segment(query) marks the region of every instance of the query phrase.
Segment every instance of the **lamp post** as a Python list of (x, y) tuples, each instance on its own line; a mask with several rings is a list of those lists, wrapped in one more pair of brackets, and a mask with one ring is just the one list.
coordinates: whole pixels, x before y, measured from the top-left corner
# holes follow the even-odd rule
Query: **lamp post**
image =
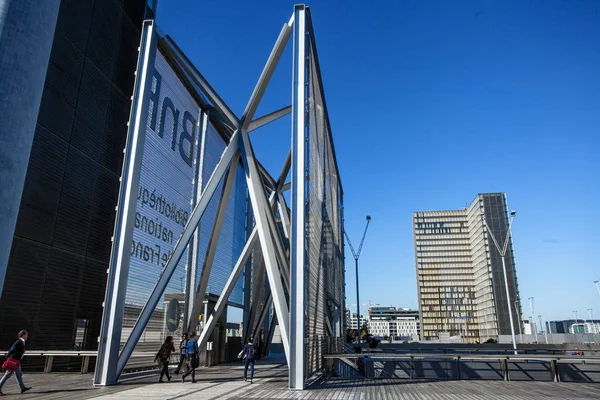
[(356, 280), (357, 302), (357, 342), (360, 343), (360, 312), (359, 289), (358, 264), (359, 259), (360, 255), (364, 242), (368, 227), (371, 219), (371, 215), (366, 215), (366, 225), (359, 247), (357, 253), (354, 249), (352, 245), (349, 237), (346, 231), (344, 229), (344, 233), (347, 240), (352, 253), (355, 260), (356, 274)]
[(531, 311), (531, 315), (529, 319), (530, 321), (530, 327), (535, 327), (535, 329), (533, 333), (535, 334), (535, 340), (536, 344), (538, 342), (537, 333), (538, 332), (537, 325), (533, 325), (534, 320), (533, 319), (534, 314), (535, 316), (534, 307), (534, 297), (530, 297), (528, 298), (529, 302)]
[(483, 209), (481, 212), (481, 217), (486, 227), (488, 232), (492, 239), (497, 249), (501, 256), (503, 268), (505, 286), (506, 290), (507, 302), (507, 307), (509, 316), (514, 354), (516, 355), (518, 354), (514, 327), (511, 303), (506, 269), (505, 258), (506, 253), (510, 239), (510, 235), (511, 231), (512, 223), (516, 214), (514, 210), (510, 211), (510, 217), (506, 237), (502, 249), (500, 246), (488, 225), (485, 216)]
[[(547, 331), (548, 330), (544, 329), (544, 332), (546, 344), (548, 344), (548, 340)], [(542, 326), (542, 315), (538, 315), (539, 323), (540, 321), (540, 326)]]
[(594, 283), (598, 292), (599, 296), (600, 295), (600, 291), (599, 280), (595, 280)]
[(515, 308), (519, 325), (519, 337), (520, 339), (519, 341), (522, 345), (523, 341), (522, 332), (522, 327), (521, 329), (522, 322), (521, 313), (519, 312), (519, 308), (518, 306), (519, 300), (515, 301)]

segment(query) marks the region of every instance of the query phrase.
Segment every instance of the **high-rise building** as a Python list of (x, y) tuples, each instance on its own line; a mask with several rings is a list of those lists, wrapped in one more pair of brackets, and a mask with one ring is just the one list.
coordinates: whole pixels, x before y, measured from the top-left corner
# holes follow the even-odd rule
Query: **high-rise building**
[(511, 331), (504, 276), (501, 257), (488, 231), (488, 226), (501, 247), (508, 238), (508, 251), (505, 257), (507, 278), (515, 332), (519, 332), (521, 320), (521, 309), (511, 237), (507, 237), (509, 218), (505, 193), (487, 193), (478, 195), (468, 208), (460, 210), (422, 211), (413, 213), (413, 227), (422, 340), (438, 339), (441, 333), (448, 333), (453, 336), (462, 336), (466, 342), (481, 342), (491, 338), (496, 340), (499, 335), (510, 335)]
[(143, 18), (153, 16), (155, 0), (97, 0), (93, 1), (61, 0), (48, 67), (13, 240), (0, 300), (0, 343), (10, 343), (20, 329), (30, 331), (29, 344), (32, 348), (69, 350), (75, 348), (96, 349), (100, 327), (115, 215), (127, 128)]

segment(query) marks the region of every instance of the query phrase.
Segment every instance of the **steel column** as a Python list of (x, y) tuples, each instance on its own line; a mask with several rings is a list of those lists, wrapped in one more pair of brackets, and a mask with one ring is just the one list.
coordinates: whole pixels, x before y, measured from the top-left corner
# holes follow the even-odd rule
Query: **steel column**
[[(200, 233), (200, 228), (197, 228), (194, 234), (190, 248), (189, 256), (186, 274), (185, 307), (183, 322), (186, 325), (194, 304), (194, 288), (195, 286), (199, 259)], [(197, 204), (198, 198), (202, 195), (203, 183), (204, 161), (207, 128), (209, 121), (209, 113), (203, 113), (203, 123), (201, 133), (200, 144), (198, 147), (199, 152), (198, 161), (194, 182), (194, 188), (193, 207)], [(188, 331), (188, 326), (184, 325), (184, 331)]]
[[(304, 337), (305, 333), (305, 300), (304, 293), (305, 279), (304, 275), (305, 261), (305, 205), (306, 201), (305, 192), (305, 176), (306, 166), (305, 162), (306, 110), (307, 73), (306, 68), (306, 34), (305, 5), (296, 5), (294, 12), (293, 46), (292, 127), (292, 189), (291, 198), (292, 204), (291, 239), (290, 243), (291, 257), (290, 323), (290, 347), (288, 363), (289, 367), (289, 388), (300, 390), (304, 389), (305, 381), (304, 373), (305, 357)], [(280, 325), (286, 320), (279, 318)]]
[(157, 37), (154, 21), (145, 21), (143, 27), (136, 75), (135, 90), (130, 115), (121, 180), (110, 261), (109, 265), (97, 360), (94, 378), (94, 385), (111, 385), (116, 383), (120, 373), (117, 365), (122, 329), (124, 308), (129, 270), (130, 254), (135, 218), (137, 198), (143, 154), (146, 124), (149, 105), (148, 93), (152, 83)]

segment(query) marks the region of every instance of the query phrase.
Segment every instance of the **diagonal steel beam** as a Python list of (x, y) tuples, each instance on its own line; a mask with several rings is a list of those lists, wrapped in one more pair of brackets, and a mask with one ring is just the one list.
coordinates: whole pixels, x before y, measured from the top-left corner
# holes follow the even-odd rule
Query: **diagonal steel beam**
[(203, 301), (205, 296), (212, 267), (217, 249), (223, 223), (226, 213), (230, 196), (235, 180), (235, 176), (239, 159), (239, 154), (236, 154), (233, 159), (228, 172), (225, 176), (214, 223), (212, 228), (204, 261), (200, 275), (200, 278), (194, 298), (192, 310), (186, 322), (187, 331), (195, 330), (195, 324), (197, 325), (198, 318), (203, 307)]
[(232, 126), (237, 126), (239, 122), (238, 118), (204, 77), (193, 65), (186, 55), (182, 52), (174, 41), (167, 35), (164, 39), (176, 56), (175, 60), (177, 63), (177, 58), (181, 59), (180, 67), (189, 75), (193, 82), (199, 86), (208, 99), (219, 112), (223, 116), (227, 119)]
[(270, 346), (271, 346), (275, 329), (275, 328), (278, 324), (277, 323), (277, 317), (278, 316), (274, 315), (271, 321), (270, 325), (269, 330), (265, 336), (264, 347), (263, 351), (264, 351), (265, 356), (267, 357), (270, 350)]
[(247, 131), (269, 82), (283, 52), (290, 36), (292, 32), (293, 18), (288, 23), (283, 26), (278, 38), (265, 65), (253, 92), (242, 115), (241, 122), (241, 129)]
[(289, 359), (289, 338), (288, 321), (289, 309), (285, 298), (285, 294), (281, 280), (282, 278), (278, 267), (276, 254), (273, 243), (273, 238), (270, 231), (270, 224), (269, 219), (272, 219), (272, 213), (267, 212), (267, 201), (252, 149), (247, 132), (241, 129), (240, 142), (240, 150), (245, 167), (246, 179), (262, 250), (265, 261), (265, 266), (273, 294), (276, 313), (281, 316), (282, 323), (281, 325), (282, 339), (286, 355)]
[(265, 282), (264, 278), (265, 272), (264, 260), (261, 254), (256, 260), (252, 260), (258, 265), (258, 269), (254, 275), (253, 273), (252, 291), (251, 295), (252, 295), (250, 315), (246, 324), (244, 327), (244, 343), (246, 343), (253, 330), (254, 325), (257, 317), (258, 307), (259, 302), (260, 304), (260, 299)]
[(185, 227), (173, 250), (172, 254), (164, 267), (162, 272), (149, 298), (133, 328), (122, 350), (118, 360), (117, 369), (117, 378), (121, 374), (136, 345), (161, 298), (176, 268), (184, 253), (186, 248), (194, 233), (212, 197), (216, 191), (219, 183), (225, 174), (231, 162), (239, 150), (239, 132), (235, 131), (219, 162), (208, 181), (204, 191), (200, 197), (196, 206), (193, 210)]
[(277, 205), (278, 203), (278, 208), (282, 223), (284, 234), (286, 239), (290, 240), (290, 236), (291, 234), (290, 230), (291, 228), (290, 223), (290, 219), (289, 210), (284, 196), (279, 192), (277, 195), (278, 200)]
[(276, 188), (278, 192), (282, 192), (285, 184), (285, 180), (289, 172), (291, 167), (292, 155), (291, 148), (288, 152), (288, 153), (284, 162), (284, 165), (281, 171), (277, 181), (277, 188)]
[(255, 227), (234, 267), (226, 284), (211, 314), (206, 321), (206, 325), (202, 331), (198, 340), (198, 345), (200, 352), (205, 347), (208, 340), (213, 331), (216, 324), (226, 307), (229, 298), (242, 272), (252, 253), (254, 246), (258, 244), (258, 232), (256, 227)]
[(259, 317), (253, 327), (252, 332), (252, 336), (256, 339), (261, 328), (264, 324), (264, 322), (268, 313), (270, 309), (270, 307), (273, 301), (272, 292), (271, 293), (270, 291), (265, 300), (264, 305), (259, 316)]
[(249, 124), (248, 128), (248, 132), (251, 132), (264, 126), (291, 113), (292, 108), (290, 104), (289, 106), (280, 109), (255, 119)]

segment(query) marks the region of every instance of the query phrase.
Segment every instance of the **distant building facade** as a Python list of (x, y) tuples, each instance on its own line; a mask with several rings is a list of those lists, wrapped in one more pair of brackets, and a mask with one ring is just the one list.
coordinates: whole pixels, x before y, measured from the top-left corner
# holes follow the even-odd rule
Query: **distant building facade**
[(402, 308), (388, 307), (373, 307), (369, 309), (369, 325), (370, 333), (377, 337), (390, 338), (393, 340), (410, 340), (418, 338), (420, 329), (419, 315), (419, 311)]
[[(483, 217), (500, 244), (504, 243), (508, 229), (508, 211), (505, 193), (487, 193), (478, 195), (468, 208), (460, 210), (422, 211), (413, 213), (413, 228), (422, 341), (439, 339), (441, 333), (448, 333), (452, 336), (462, 335), (464, 341), (472, 343), (494, 339), (511, 332), (506, 296), (506, 290), (501, 258), (488, 232)], [(518, 333), (522, 314), (511, 237), (509, 237), (508, 250), (505, 260), (515, 333)]]
[[(358, 329), (357, 322), (357, 313), (353, 312), (351, 312), (348, 308), (346, 311), (346, 322), (347, 329), (351, 329), (356, 330)], [(362, 315), (360, 317), (360, 324), (361, 328), (365, 323), (368, 327), (369, 325), (369, 321), (368, 316)]]
[(570, 319), (571, 320), (553, 321), (547, 321), (546, 326), (550, 333), (590, 333), (595, 334), (600, 333), (600, 320), (585, 320), (587, 321)]

